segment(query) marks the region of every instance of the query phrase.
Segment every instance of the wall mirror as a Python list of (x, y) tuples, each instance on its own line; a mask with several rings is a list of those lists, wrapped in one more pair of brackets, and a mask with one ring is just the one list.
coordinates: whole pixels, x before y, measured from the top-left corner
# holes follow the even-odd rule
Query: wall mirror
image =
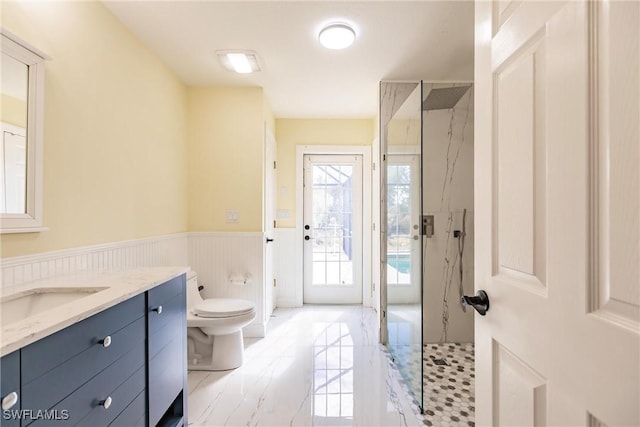
[(44, 104), (44, 62), (49, 57), (2, 28), (1, 33), (0, 91), (1, 95), (0, 124), (2, 135), (2, 144), (0, 144), (0, 232), (5, 233), (34, 232), (42, 230), (42, 175)]

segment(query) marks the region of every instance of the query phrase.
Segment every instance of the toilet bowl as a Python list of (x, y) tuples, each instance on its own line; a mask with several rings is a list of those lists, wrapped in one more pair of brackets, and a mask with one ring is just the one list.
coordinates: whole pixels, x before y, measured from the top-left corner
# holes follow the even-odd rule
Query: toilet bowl
[(214, 371), (234, 369), (242, 365), (243, 361), (244, 348), (242, 328), (250, 324), (256, 317), (255, 306), (251, 301), (236, 299), (219, 298), (203, 299), (198, 291), (197, 276), (192, 272), (188, 275), (187, 286), (187, 310), (188, 370), (210, 370)]

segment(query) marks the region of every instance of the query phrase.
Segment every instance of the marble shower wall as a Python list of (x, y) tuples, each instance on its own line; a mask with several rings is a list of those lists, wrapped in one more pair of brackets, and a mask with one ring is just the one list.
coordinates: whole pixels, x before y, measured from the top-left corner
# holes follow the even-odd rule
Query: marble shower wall
[[(466, 208), (466, 234), (464, 243), (463, 268), (463, 288), (466, 295), (474, 295), (473, 271), (474, 267), (474, 224), (473, 113), (473, 87), (450, 109), (423, 111), (423, 215), (434, 215), (435, 227), (434, 236), (424, 240), (423, 328), (424, 343), (445, 342), (474, 342), (473, 310), (469, 308), (464, 313), (460, 306), (459, 239), (454, 237), (454, 230), (462, 230), (463, 212)], [(468, 85), (468, 83), (446, 84), (423, 83), (423, 99), (427, 98), (432, 89)]]

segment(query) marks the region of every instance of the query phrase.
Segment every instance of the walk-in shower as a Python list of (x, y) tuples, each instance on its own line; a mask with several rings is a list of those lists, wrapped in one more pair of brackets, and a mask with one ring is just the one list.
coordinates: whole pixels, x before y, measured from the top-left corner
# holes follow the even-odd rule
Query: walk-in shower
[(426, 424), (438, 425), (447, 419), (468, 425), (474, 421), (473, 311), (460, 303), (462, 295), (473, 295), (473, 89), (471, 83), (382, 82), (380, 97), (382, 188), (382, 223), (387, 225), (381, 232), (381, 280), (383, 287), (382, 310), (386, 314), (382, 337), (413, 398), (423, 410)]

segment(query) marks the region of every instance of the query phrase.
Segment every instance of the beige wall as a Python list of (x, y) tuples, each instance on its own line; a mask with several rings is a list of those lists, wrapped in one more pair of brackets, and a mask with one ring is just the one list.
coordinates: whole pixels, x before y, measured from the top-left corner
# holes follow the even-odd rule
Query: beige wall
[[(189, 146), (189, 231), (261, 231), (263, 227), (262, 218), (262, 191), (264, 147), (264, 125), (273, 122), (272, 114), (267, 110), (262, 88), (232, 87), (194, 88), (188, 89)], [(239, 223), (226, 223), (226, 210), (237, 210), (239, 214)]]
[(0, 121), (20, 127), (26, 128), (27, 122), (27, 102), (1, 93), (0, 113)]
[(53, 57), (46, 64), (44, 159), (44, 226), (50, 229), (44, 232), (1, 236), (2, 257), (6, 257), (183, 231), (187, 231), (187, 195), (186, 88), (158, 59), (125, 29), (100, 2), (19, 2), (2, 2), (2, 27)]
[(277, 184), (278, 188), (277, 203), (277, 210), (289, 210), (289, 218), (276, 220), (279, 228), (286, 228), (295, 227), (296, 203), (296, 170), (296, 145), (371, 145), (375, 135), (375, 119), (276, 119), (277, 159)]

